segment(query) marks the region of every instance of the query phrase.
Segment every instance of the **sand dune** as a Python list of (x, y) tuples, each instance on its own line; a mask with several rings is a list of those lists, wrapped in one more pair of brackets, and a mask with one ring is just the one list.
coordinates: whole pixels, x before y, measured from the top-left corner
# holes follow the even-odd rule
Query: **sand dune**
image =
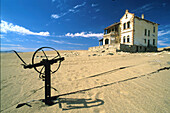
[[(170, 112), (170, 70), (170, 52), (166, 51), (155, 53), (119, 53), (112, 55), (113, 54), (95, 52), (83, 51), (59, 51), (61, 55), (66, 58), (62, 63), (60, 68), (57, 72), (52, 75), (52, 96), (60, 95), (55, 104), (51, 106), (46, 106), (43, 102), (39, 101), (31, 101), (34, 100), (44, 99), (44, 82), (39, 77), (38, 73), (33, 69), (25, 69), (21, 66), (21, 62), (14, 53), (5, 53), (1, 54), (1, 112), (4, 113), (33, 113), (57, 113), (63, 112), (70, 113), (77, 113), (81, 112), (88, 113), (121, 113), (130, 112), (137, 113), (166, 113)], [(32, 52), (27, 53), (19, 53), (27, 63), (31, 63)], [(27, 102), (29, 103), (19, 108), (16, 108), (18, 104), (24, 103)], [(46, 52), (52, 56), (56, 56), (51, 52)], [(52, 67), (55, 68), (55, 65)]]

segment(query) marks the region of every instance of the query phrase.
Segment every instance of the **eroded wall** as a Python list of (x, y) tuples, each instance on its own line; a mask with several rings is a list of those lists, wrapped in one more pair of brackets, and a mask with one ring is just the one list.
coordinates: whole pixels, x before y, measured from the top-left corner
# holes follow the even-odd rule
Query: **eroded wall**
[[(134, 32), (134, 45), (137, 45), (148, 46), (148, 40), (150, 40), (150, 45), (152, 46), (156, 46), (157, 48), (157, 44), (158, 30), (158, 24), (155, 24), (148, 22), (145, 21), (137, 18), (135, 18), (134, 23), (135, 21), (134, 27), (135, 31)], [(153, 45), (153, 39), (155, 39), (155, 45)], [(148, 36), (148, 31), (150, 31), (150, 36)], [(155, 32), (154, 34), (153, 30), (155, 26)], [(145, 37), (145, 34), (145, 28), (147, 32)]]

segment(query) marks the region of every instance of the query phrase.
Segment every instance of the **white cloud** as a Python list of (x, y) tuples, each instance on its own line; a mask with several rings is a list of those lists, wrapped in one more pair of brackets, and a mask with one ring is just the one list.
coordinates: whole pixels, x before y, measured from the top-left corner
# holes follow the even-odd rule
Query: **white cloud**
[(98, 4), (93, 4), (90, 6), (94, 7), (98, 6)]
[(141, 13), (149, 10), (153, 8), (153, 4), (151, 2), (150, 4), (146, 4), (136, 9), (132, 10), (132, 12), (137, 12)]
[(85, 2), (83, 3), (75, 6), (72, 8), (76, 9), (85, 5), (87, 3)]
[(56, 14), (52, 14), (51, 17), (52, 18), (57, 19), (62, 17), (66, 15), (71, 12), (74, 13), (76, 13), (80, 11), (76, 9), (82, 7), (87, 3), (85, 2), (83, 3), (79, 5), (77, 5), (70, 9), (67, 9), (69, 10), (65, 12), (60, 14), (61, 15)]
[(170, 44), (165, 42), (166, 41), (158, 40), (158, 45), (163, 46), (170, 46)]
[(12, 50), (21, 51), (26, 50), (33, 51), (37, 48), (28, 48), (16, 46), (12, 47), (1, 47), (1, 51), (8, 51)]
[(4, 35), (0, 34), (0, 38), (3, 39), (1, 38), (5, 38)]
[(102, 38), (103, 37), (103, 33), (96, 33), (88, 32), (90, 33), (82, 32), (80, 33), (76, 33), (72, 34), (74, 33), (69, 33), (65, 34), (65, 36), (70, 37), (87, 37), (85, 38), (93, 37)]
[(170, 34), (170, 30), (166, 31), (164, 30), (160, 30), (162, 31), (158, 31), (158, 36), (162, 36), (165, 35)]
[(56, 19), (60, 18), (60, 16), (56, 14), (52, 14), (51, 17), (52, 18)]
[(1, 20), (1, 25), (0, 23), (1, 28), (1, 32), (5, 33), (10, 32), (14, 32), (25, 35), (34, 35), (45, 36), (49, 36), (50, 35), (49, 32), (42, 32), (36, 33), (38, 32), (33, 32), (23, 27), (16, 25), (11, 24), (13, 23), (9, 23), (5, 21)]
[(166, 3), (162, 3), (162, 6), (165, 7), (166, 7), (167, 4)]
[(77, 45), (82, 46), (86, 44), (84, 44), (72, 43), (64, 41), (50, 40), (53, 42), (61, 44), (66, 44), (73, 45)]
[(101, 9), (96, 9), (96, 12), (99, 12), (100, 10)]
[(20, 47), (22, 45), (12, 44), (1, 44), (1, 46), (13, 46)]

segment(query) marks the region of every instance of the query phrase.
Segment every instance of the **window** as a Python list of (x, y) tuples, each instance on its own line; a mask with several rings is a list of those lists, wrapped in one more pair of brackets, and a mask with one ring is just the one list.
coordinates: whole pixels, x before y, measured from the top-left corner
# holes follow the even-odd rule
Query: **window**
[(106, 34), (106, 28), (104, 31), (104, 34)]
[(146, 43), (146, 39), (144, 39), (144, 43)]
[(127, 42), (130, 42), (130, 39), (128, 34), (127, 38)]
[(109, 28), (107, 31), (107, 33), (108, 35), (111, 31)]
[(124, 27), (122, 28), (126, 29), (126, 23), (123, 24)]
[(127, 22), (127, 28), (130, 28), (130, 22), (131, 21)]
[(118, 26), (116, 26), (115, 29), (116, 33), (118, 30)]
[(148, 36), (150, 36), (150, 30), (148, 30)]
[(126, 13), (126, 18), (128, 18), (128, 15)]
[(125, 43), (125, 35), (123, 38), (123, 43)]
[(106, 39), (105, 42), (105, 44), (109, 44), (109, 39)]
[(155, 45), (155, 39), (153, 39), (153, 45)]
[(147, 36), (147, 29), (145, 29), (145, 34), (143, 35)]
[(153, 26), (153, 33), (155, 33), (155, 26)]
[(150, 44), (150, 40), (148, 40), (148, 45), (147, 45), (149, 48)]

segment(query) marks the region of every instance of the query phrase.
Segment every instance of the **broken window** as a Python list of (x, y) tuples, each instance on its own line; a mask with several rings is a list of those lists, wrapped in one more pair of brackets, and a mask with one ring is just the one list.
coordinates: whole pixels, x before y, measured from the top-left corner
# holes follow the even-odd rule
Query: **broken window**
[(130, 21), (128, 21), (127, 24), (127, 28), (130, 28)]
[(144, 39), (144, 43), (146, 43), (146, 39)]
[(123, 38), (123, 42), (125, 43), (125, 35)]
[(148, 30), (148, 36), (150, 36), (150, 30)]
[(130, 39), (128, 34), (127, 38), (127, 42), (130, 42)]
[(147, 36), (147, 29), (145, 29), (145, 34), (143, 35)]
[(118, 26), (116, 26), (115, 29), (116, 33), (118, 30)]
[(155, 33), (155, 26), (153, 26), (153, 33)]
[(107, 33), (108, 35), (111, 31), (109, 28), (107, 31)]
[(126, 23), (123, 24), (124, 27), (122, 28), (126, 29)]
[(126, 18), (128, 18), (128, 14), (126, 14)]
[(155, 39), (153, 39), (153, 45), (155, 45)]

